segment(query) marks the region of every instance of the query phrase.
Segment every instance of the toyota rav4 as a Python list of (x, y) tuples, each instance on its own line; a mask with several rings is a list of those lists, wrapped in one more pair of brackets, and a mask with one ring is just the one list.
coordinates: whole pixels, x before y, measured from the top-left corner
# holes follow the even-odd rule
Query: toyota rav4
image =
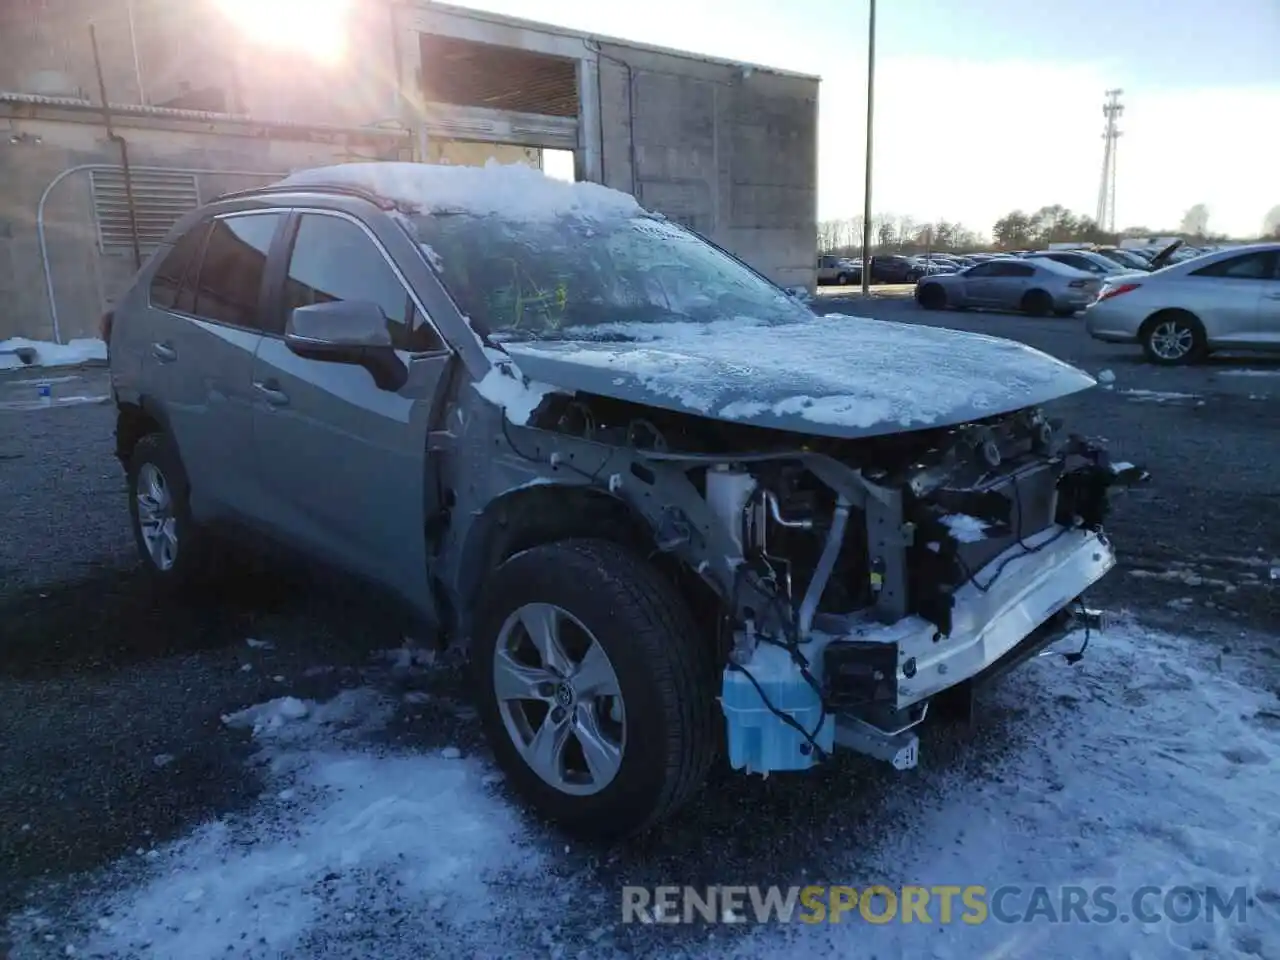
[(1143, 475), (1045, 415), (1043, 404), (1095, 385), (1087, 374), (1019, 343), (941, 329), (816, 313), (721, 247), (601, 185), (560, 183), (528, 168), (369, 163), (300, 171), (269, 187), (225, 196), (182, 218), (105, 322), (134, 535), (146, 570), (165, 585), (202, 584), (221, 531), (249, 529), (395, 594), (440, 640), (468, 650), (480, 714), (498, 761), (533, 806), (582, 835), (624, 835), (661, 820), (694, 795), (714, 761), (753, 773), (805, 770), (845, 747), (909, 768), (917, 761), (916, 727), (939, 695), (959, 695), (1075, 628), (1101, 625), (1081, 596), (1115, 564), (1103, 527), (1110, 491)]

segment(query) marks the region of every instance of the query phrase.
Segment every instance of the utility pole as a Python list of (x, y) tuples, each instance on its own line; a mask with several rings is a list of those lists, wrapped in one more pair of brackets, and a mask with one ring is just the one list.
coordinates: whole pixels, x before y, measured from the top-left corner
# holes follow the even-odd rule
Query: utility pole
[(1095, 220), (1100, 228), (1115, 234), (1116, 143), (1122, 132), (1116, 127), (1117, 119), (1125, 109), (1118, 99), (1123, 93), (1123, 89), (1112, 89), (1105, 92), (1107, 99), (1103, 107), (1103, 113), (1106, 118), (1106, 125), (1103, 137), (1105, 144), (1101, 178), (1098, 196)]
[(875, 43), (876, 0), (869, 0), (868, 52), (867, 83), (865, 173), (864, 192), (864, 211), (863, 215), (861, 289), (864, 297), (869, 295), (871, 266), (872, 204), (873, 115), (874, 97)]

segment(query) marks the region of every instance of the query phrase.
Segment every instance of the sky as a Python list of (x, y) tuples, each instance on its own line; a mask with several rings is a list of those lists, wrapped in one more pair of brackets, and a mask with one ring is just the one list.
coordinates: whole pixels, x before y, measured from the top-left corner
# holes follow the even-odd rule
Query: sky
[[(1116, 225), (1174, 229), (1192, 204), (1207, 204), (1210, 230), (1236, 236), (1257, 235), (1266, 212), (1280, 200), (1280, 0), (1071, 0), (1066, 3), (1024, 0), (881, 0), (877, 8), (873, 210), (922, 222), (947, 218), (986, 234), (1005, 212), (1059, 203), (1080, 214), (1093, 215), (1101, 176), (1104, 91), (1123, 88), (1117, 160)], [(859, 216), (863, 207), (868, 0), (648, 0), (632, 3), (591, 0), (462, 0), (461, 5), (626, 39), (821, 76), (819, 115), (819, 218)]]

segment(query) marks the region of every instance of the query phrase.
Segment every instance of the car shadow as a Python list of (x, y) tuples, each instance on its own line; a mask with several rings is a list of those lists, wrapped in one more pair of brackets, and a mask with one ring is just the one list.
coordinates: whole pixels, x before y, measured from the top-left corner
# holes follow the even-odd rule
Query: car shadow
[(204, 589), (178, 597), (158, 590), (140, 568), (104, 570), (79, 580), (26, 590), (0, 604), (0, 675), (16, 679), (43, 679), (76, 672), (112, 671), (146, 660), (224, 648), (269, 630), (268, 624), (302, 624), (317, 646), (352, 645), (372, 638), (395, 641), (403, 637), (403, 621), (377, 597), (357, 586), (343, 583), (325, 571), (250, 555), (238, 557), (212, 577)]

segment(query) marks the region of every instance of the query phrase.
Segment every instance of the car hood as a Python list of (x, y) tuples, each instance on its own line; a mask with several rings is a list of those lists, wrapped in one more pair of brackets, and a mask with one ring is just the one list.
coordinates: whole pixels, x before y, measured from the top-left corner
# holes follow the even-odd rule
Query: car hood
[(524, 375), (543, 384), (728, 421), (829, 437), (860, 438), (962, 423), (1046, 402), (1096, 385), (1091, 376), (1040, 351), (1009, 340), (940, 328), (836, 315), (781, 323), (766, 323), (749, 318), (705, 323), (646, 323), (570, 328), (556, 341), (510, 342), (503, 345)]

